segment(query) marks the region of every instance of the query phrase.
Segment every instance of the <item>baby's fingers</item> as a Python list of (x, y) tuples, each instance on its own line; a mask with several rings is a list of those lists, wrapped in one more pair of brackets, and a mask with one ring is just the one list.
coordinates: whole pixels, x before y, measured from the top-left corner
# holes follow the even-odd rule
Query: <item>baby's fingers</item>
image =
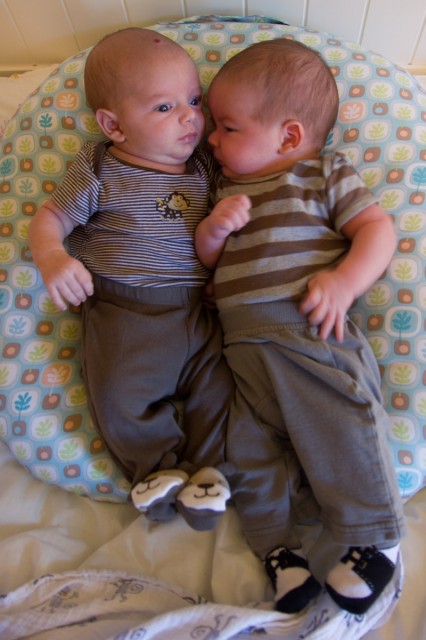
[(221, 201), (221, 204), (233, 220), (234, 222), (239, 224), (239, 229), (248, 222), (250, 218), (251, 201), (245, 194), (237, 194), (228, 197)]
[(333, 314), (330, 313), (326, 315), (321, 323), (319, 334), (321, 339), (326, 341), (335, 325), (335, 319)]
[(57, 308), (62, 310), (66, 310), (67, 306), (67, 299), (62, 293), (60, 287), (51, 284), (48, 288), (49, 295), (52, 301)]
[(299, 309), (302, 314), (307, 316), (309, 314), (320, 305), (322, 298), (322, 294), (321, 290), (317, 287), (313, 286), (308, 283), (308, 291), (301, 303)]
[(59, 278), (58, 280), (50, 284), (49, 289), (49, 293), (53, 301), (57, 307), (65, 311), (67, 303), (78, 306), (87, 299), (87, 297), (93, 294), (93, 283), (91, 275), (82, 265), (78, 265), (77, 271), (69, 273), (66, 277)]
[(346, 315), (337, 315), (336, 319), (334, 323), (334, 327), (336, 338), (338, 342), (343, 342), (344, 338), (345, 328)]
[(246, 209), (246, 210), (251, 208), (251, 201), (249, 197), (247, 195), (243, 194), (235, 194), (226, 198), (228, 201), (238, 205), (242, 208)]
[(57, 307), (64, 311), (67, 307), (67, 302), (75, 306), (79, 306), (86, 298), (81, 287), (77, 289), (72, 287), (67, 282), (63, 282), (59, 285), (53, 286), (49, 289), (50, 296)]
[(240, 220), (244, 223), (240, 226), (244, 226), (250, 219), (250, 211), (252, 204), (250, 198), (245, 195), (240, 194), (240, 203), (239, 210)]

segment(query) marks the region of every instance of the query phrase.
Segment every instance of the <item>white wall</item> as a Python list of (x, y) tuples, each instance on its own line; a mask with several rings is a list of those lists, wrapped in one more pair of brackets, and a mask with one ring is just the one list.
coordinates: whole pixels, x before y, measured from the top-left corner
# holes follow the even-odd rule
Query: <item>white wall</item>
[(59, 62), (82, 49), (92, 45), (103, 35), (115, 29), (130, 25), (146, 26), (161, 21), (177, 19), (191, 15), (215, 14), (240, 16), (255, 14), (267, 15), (281, 19), (295, 25), (328, 32), (338, 37), (358, 43), (383, 55), (404, 66), (411, 65), (411, 70), (426, 73), (426, 0), (325, 0), (0, 0), (0, 67)]

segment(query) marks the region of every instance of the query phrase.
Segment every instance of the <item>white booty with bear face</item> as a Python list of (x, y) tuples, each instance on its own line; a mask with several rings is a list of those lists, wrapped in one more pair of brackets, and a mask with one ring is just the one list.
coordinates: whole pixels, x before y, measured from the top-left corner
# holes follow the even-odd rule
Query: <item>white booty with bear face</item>
[(228, 482), (223, 474), (218, 469), (211, 467), (204, 467), (191, 476), (183, 489), (177, 494), (176, 505), (178, 511), (193, 529), (204, 531), (213, 529), (225, 511), (231, 494)]
[(134, 506), (141, 512), (145, 514), (147, 518), (154, 521), (163, 522), (171, 520), (176, 514), (176, 496), (186, 484), (189, 478), (188, 474), (184, 471), (179, 469), (164, 469), (150, 474), (142, 481), (135, 485), (131, 492), (131, 496)]

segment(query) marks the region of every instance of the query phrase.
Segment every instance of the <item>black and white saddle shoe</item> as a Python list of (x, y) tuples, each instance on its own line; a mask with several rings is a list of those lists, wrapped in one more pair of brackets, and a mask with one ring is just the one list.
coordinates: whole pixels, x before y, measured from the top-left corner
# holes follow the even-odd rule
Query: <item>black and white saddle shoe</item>
[(308, 562), (304, 557), (297, 554), (283, 546), (278, 546), (265, 557), (265, 568), (276, 592), (275, 605), (275, 609), (283, 613), (293, 614), (298, 612), (305, 608), (321, 591), (321, 585), (310, 572)]
[[(378, 598), (391, 580), (395, 570), (395, 564), (383, 553), (374, 546), (368, 547), (350, 547), (348, 552), (343, 556), (338, 564), (329, 574), (326, 580), (325, 587), (330, 595), (339, 607), (354, 614), (364, 614)], [(337, 584), (339, 577), (342, 583), (350, 584), (350, 576), (351, 572), (363, 581), (364, 585), (357, 580), (358, 586), (352, 589), (354, 593), (357, 589), (360, 593), (360, 597), (345, 595), (337, 590)], [(369, 595), (361, 595), (364, 591)], [(329, 581), (335, 583), (332, 587)]]

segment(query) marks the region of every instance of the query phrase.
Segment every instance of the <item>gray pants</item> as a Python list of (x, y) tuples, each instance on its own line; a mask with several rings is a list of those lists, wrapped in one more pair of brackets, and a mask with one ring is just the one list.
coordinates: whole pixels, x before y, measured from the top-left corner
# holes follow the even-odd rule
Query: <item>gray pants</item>
[(373, 354), (365, 338), (353, 323), (348, 320), (344, 344), (337, 343), (333, 336), (324, 341), (317, 337), (317, 329), (309, 326), (292, 303), (246, 305), (243, 309), (221, 313), (225, 336), (225, 354), (237, 385), (236, 400), (231, 410), (228, 428), (227, 458), (240, 469), (233, 488), (233, 497), (249, 543), (261, 557), (277, 545), (298, 546), (294, 523), (317, 513), (336, 542), (348, 546), (391, 546), (399, 540), (404, 530), (403, 510), (386, 435), (389, 421), (382, 404), (379, 371)]
[[(222, 354), (222, 335), (217, 316), (203, 305), (201, 298), (202, 288), (191, 287), (142, 288), (129, 286), (96, 277), (94, 295), (85, 303), (83, 313), (83, 368), (88, 390), (91, 414), (111, 453), (133, 485), (161, 466), (185, 464), (195, 469), (205, 466), (216, 466), (224, 460), (225, 430), (229, 407), (234, 391), (233, 380)], [(175, 400), (184, 400), (183, 419), (178, 421)]]

